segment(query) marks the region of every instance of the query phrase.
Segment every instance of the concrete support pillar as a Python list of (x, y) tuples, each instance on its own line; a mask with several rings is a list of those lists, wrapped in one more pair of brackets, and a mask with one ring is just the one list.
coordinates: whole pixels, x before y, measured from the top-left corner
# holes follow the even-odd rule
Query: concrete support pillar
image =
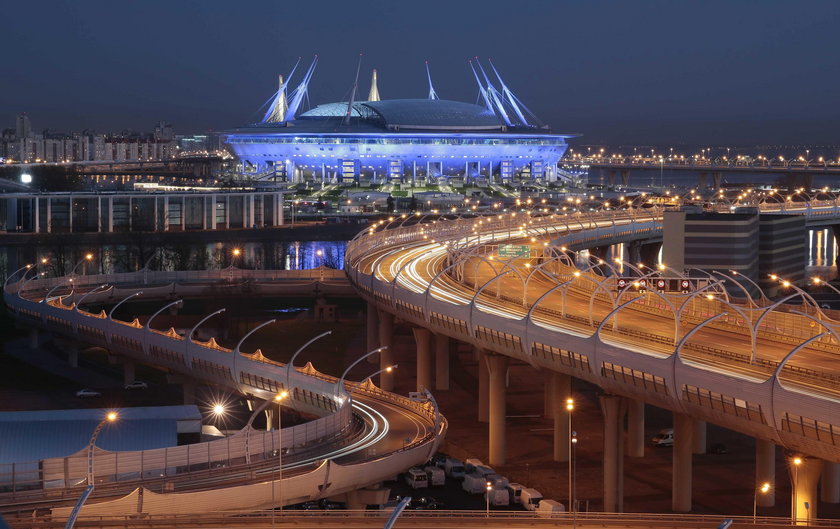
[[(394, 315), (384, 311), (379, 311), (378, 319), (379, 321), (379, 341), (380, 347), (388, 347), (379, 353), (379, 359), (380, 369), (384, 369), (393, 365), (394, 361), (393, 346), (393, 329)], [(386, 391), (393, 391), (394, 386), (393, 377), (393, 372), (382, 372), (380, 375), (380, 387)]]
[(38, 329), (33, 327), (29, 331), (29, 348), (34, 349), (38, 348), (39, 344), (39, 334)]
[(113, 203), (113, 197), (108, 197), (107, 206), (108, 210), (108, 214), (107, 216), (108, 220), (107, 225), (107, 230), (109, 233), (114, 231), (113, 220), (113, 210), (114, 212)]
[[(367, 307), (367, 351), (371, 351), (379, 347), (379, 342), (378, 329), (379, 323), (378, 314), (378, 310), (374, 304), (368, 302)], [(375, 355), (371, 355), (368, 359), (368, 362), (372, 363), (376, 363), (378, 360)]]
[(67, 350), (68, 364), (71, 368), (78, 368), (78, 361), (79, 351), (78, 346), (72, 344), (67, 346)]
[(693, 443), (692, 450), (694, 454), (701, 455), (706, 453), (707, 449), (707, 425), (705, 421), (697, 420), (693, 420)]
[(828, 503), (835, 504), (840, 503), (840, 463), (824, 461), (821, 484), (820, 485), (820, 493), (821, 501)]
[(432, 381), (431, 376), (431, 364), (432, 360), (431, 341), (431, 332), (424, 328), (414, 328), (413, 333), (415, 338), (417, 355), (416, 362), (416, 384), (417, 392), (427, 388), (431, 388)]
[(565, 462), (569, 461), (569, 443), (570, 439), (569, 420), (569, 411), (566, 410), (565, 401), (571, 394), (571, 376), (559, 373), (553, 372), (545, 376), (547, 388), (551, 388), (552, 413), (553, 423), (553, 457), (554, 461)]
[(195, 395), (196, 385), (194, 380), (186, 379), (181, 381), (183, 393), (183, 401), (184, 405), (191, 405), (195, 404)]
[(717, 171), (712, 173), (712, 176), (714, 184), (714, 189), (716, 193), (721, 187), (722, 181), (722, 172)]
[(217, 196), (214, 194), (210, 196), (210, 229), (214, 230), (217, 229), (217, 218), (216, 214), (217, 208)]
[(553, 418), (554, 402), (555, 398), (554, 385), (555, 379), (552, 372), (546, 371), (543, 376), (544, 388), (544, 400), (543, 405), (544, 409), (543, 416), (546, 418)]
[(450, 337), (438, 333), (435, 337), (435, 390), (450, 390)]
[(760, 439), (756, 439), (756, 491), (760, 488), (763, 483), (770, 483), (769, 491), (765, 494), (759, 493), (756, 498), (757, 505), (763, 507), (773, 507), (775, 504), (775, 466), (776, 462), (775, 451), (775, 445), (773, 442)]
[(484, 358), (489, 376), (489, 462), (490, 466), (504, 465), (506, 461), (506, 392), (505, 385), (508, 367), (508, 357), (494, 354), (487, 354)]
[(274, 428), (274, 410), (270, 408), (266, 408), (264, 411), (266, 422), (266, 431), (272, 431)]
[(683, 414), (673, 413), (674, 425), (674, 440), (672, 466), (672, 510), (676, 512), (690, 512), (692, 505), (692, 453), (694, 445), (693, 439), (694, 421), (691, 417)]
[(817, 505), (818, 501), (817, 486), (823, 467), (823, 461), (817, 458), (796, 454), (788, 454), (786, 457), (789, 469), (792, 486), (791, 504), (792, 518), (796, 525), (808, 526), (810, 520), (818, 518)]
[(639, 458), (644, 457), (645, 439), (645, 404), (643, 400), (628, 399), (627, 440), (627, 456)]
[(603, 458), (604, 494), (604, 512), (623, 512), (623, 453), (622, 430), (623, 418), (626, 412), (626, 402), (622, 397), (611, 395), (600, 395), (599, 400), (604, 419), (604, 449)]
[(135, 381), (136, 376), (136, 366), (135, 362), (127, 359), (123, 359), (122, 363), (123, 367), (123, 371), (124, 385), (127, 385)]
[(486, 352), (480, 349), (476, 349), (478, 365), (478, 422), (488, 422), (489, 394), (489, 374), (487, 364), (485, 360)]

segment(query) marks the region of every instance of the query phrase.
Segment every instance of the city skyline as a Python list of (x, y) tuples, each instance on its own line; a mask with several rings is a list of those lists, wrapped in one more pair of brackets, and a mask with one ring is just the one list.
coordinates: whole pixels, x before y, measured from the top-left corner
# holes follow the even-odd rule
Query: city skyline
[[(252, 3), (248, 9), (224, 10), (222, 2), (176, 4), (160, 11), (154, 3), (119, 7), (100, 2), (54, 4), (47, 14), (22, 4), (7, 7), (10, 20), (38, 20), (38, 25), (12, 24), (0, 40), (16, 53), (6, 56), (4, 71), (10, 82), (0, 103), (0, 121), (11, 126), (17, 114), (27, 112), (34, 122), (59, 130), (142, 130), (150, 118), (170, 120), (179, 131), (221, 130), (258, 120), (258, 108), (274, 91), (278, 74), (287, 74), (297, 57), (319, 53), (321, 64), (311, 83), (311, 104), (347, 99), (359, 51), (364, 53), (360, 89), (366, 94), (369, 70), (377, 68), (382, 99), (423, 97), (427, 91), (423, 61), (429, 59), (436, 89), (442, 98), (472, 102), (477, 94), (466, 63), (468, 56), (492, 57), (520, 98), (558, 133), (580, 133), (586, 143), (830, 143), (838, 140), (835, 124), (839, 118), (832, 89), (840, 75), (821, 61), (825, 50), (837, 48), (838, 38), (830, 28), (840, 17), (840, 4), (817, 1), (797, 5), (802, 16), (793, 17), (785, 2), (691, 3), (533, 2), (509, 10), (501, 3), (425, 4), (422, 10), (407, 4), (372, 2), (352, 7), (330, 2), (296, 7), (293, 19), (281, 3)], [(351, 27), (374, 13), (378, 21), (373, 28), (354, 32)], [(277, 28), (255, 24), (256, 20), (277, 20)]]

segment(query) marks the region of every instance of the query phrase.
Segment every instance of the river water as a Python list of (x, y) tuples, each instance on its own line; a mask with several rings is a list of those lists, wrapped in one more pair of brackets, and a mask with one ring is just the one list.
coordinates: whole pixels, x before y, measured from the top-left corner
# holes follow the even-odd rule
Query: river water
[[(43, 257), (49, 262), (45, 269), (51, 274), (69, 273), (87, 251), (95, 255), (90, 263), (82, 263), (76, 271), (80, 273), (133, 271), (142, 267), (148, 261), (150, 269), (220, 269), (232, 265), (244, 268), (300, 270), (321, 267), (343, 269), (346, 241), (298, 241), (294, 242), (247, 242), (234, 247), (229, 243), (192, 243), (142, 248), (136, 245), (104, 245), (98, 248), (54, 245), (47, 247), (0, 247), (0, 270), (3, 276), (27, 263), (40, 262)], [(838, 271), (834, 265), (839, 248), (830, 229), (809, 230), (806, 243), (807, 253), (806, 267), (808, 275), (818, 275), (824, 278), (836, 277)], [(235, 255), (234, 249), (239, 249), (239, 256)], [(627, 257), (618, 255), (609, 257)]]

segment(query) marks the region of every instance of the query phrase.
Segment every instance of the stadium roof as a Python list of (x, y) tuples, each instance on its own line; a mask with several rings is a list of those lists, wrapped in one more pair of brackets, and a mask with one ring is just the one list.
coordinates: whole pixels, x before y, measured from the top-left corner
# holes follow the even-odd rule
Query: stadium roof
[[(351, 116), (366, 121), (378, 122), (389, 129), (432, 130), (499, 130), (504, 126), (494, 113), (481, 106), (463, 102), (435, 99), (391, 99), (393, 100), (371, 101), (354, 103)], [(345, 115), (348, 103), (324, 103), (302, 114), (296, 121), (301, 122), (308, 120), (322, 118), (340, 118)]]

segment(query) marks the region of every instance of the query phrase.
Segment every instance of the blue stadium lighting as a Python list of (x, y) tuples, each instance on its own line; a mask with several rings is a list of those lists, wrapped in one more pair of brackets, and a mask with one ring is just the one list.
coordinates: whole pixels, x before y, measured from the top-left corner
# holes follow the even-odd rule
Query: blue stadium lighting
[[(557, 164), (567, 149), (569, 135), (555, 134), (547, 127), (533, 124), (540, 121), (515, 96), (491, 63), (492, 71), (502, 86), (501, 91), (495, 88), (478, 61), (474, 59), (484, 79), (483, 83), (476, 79), (487, 104), (483, 106), (436, 98), (427, 66), (430, 98), (380, 100), (375, 71), (372, 79), (370, 100), (321, 104), (305, 112), (298, 112), (300, 101), (305, 96), (317, 62), (315, 58), (287, 104), (285, 86), (282, 82), (262, 122), (227, 131), (225, 138), (247, 171), (294, 182), (310, 179), (326, 182), (355, 183), (364, 180), (399, 182), (442, 182), (454, 178), (469, 182), (501, 183), (517, 177), (552, 180), (556, 177)], [(527, 121), (523, 109), (531, 116)]]

